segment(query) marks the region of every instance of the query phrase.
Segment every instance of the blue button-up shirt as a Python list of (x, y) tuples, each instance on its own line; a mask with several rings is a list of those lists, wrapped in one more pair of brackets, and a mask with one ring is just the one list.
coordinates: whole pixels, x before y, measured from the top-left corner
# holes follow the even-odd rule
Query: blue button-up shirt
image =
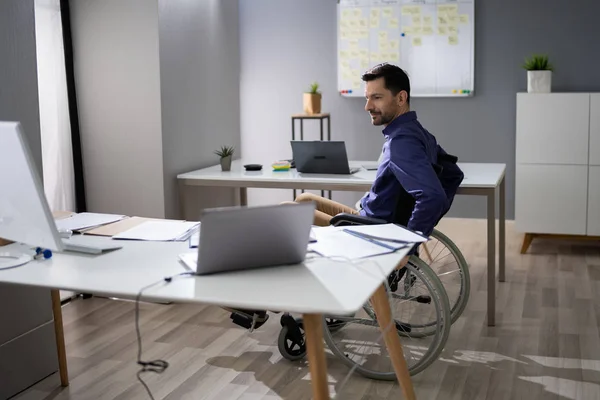
[(360, 214), (366, 216), (386, 220), (391, 222), (402, 187), (415, 199), (415, 205), (410, 219), (407, 228), (429, 236), (437, 222), (447, 210), (449, 201), (432, 164), (437, 163), (438, 145), (436, 139), (418, 122), (416, 112), (412, 111), (396, 117), (383, 131), (385, 139), (381, 161), (373, 184), (370, 191), (362, 198)]

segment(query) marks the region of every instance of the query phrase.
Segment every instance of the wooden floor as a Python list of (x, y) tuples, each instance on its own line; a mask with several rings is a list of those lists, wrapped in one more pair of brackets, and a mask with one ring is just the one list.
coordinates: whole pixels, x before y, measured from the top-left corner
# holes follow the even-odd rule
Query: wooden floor
[[(514, 232), (512, 223), (507, 223), (507, 282), (498, 284), (497, 327), (486, 327), (485, 241), (486, 233), (485, 220), (446, 219), (439, 226), (459, 245), (471, 266), (472, 286), (470, 302), (463, 316), (453, 325), (450, 338), (441, 358), (425, 371), (413, 378), (418, 398), (427, 400), (512, 399), (542, 400), (585, 399), (600, 399), (600, 245), (592, 243), (573, 243), (538, 240), (534, 241), (527, 255), (519, 255), (522, 235)], [(276, 314), (258, 331), (251, 334), (229, 322), (227, 313), (218, 308), (186, 305), (157, 305), (143, 304), (141, 315), (145, 359), (165, 358), (171, 365), (161, 376), (150, 373), (144, 375), (156, 399), (310, 399), (309, 370), (305, 362), (292, 363), (282, 358), (277, 349), (279, 319)], [(148, 397), (136, 377), (137, 371), (133, 303), (94, 298), (75, 301), (63, 307), (71, 385), (62, 390), (56, 373), (15, 398), (20, 399), (143, 399)], [(332, 356), (328, 356), (330, 388), (338, 399), (400, 399), (401, 391), (395, 383), (370, 381), (354, 373), (342, 388), (341, 383), (349, 370)]]

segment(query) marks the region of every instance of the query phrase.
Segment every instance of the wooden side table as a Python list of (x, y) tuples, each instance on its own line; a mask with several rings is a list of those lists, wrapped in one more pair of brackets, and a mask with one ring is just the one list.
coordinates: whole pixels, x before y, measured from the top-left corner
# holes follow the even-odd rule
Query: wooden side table
[[(291, 116), (292, 122), (292, 140), (296, 140), (296, 120), (300, 121), (300, 140), (304, 140), (304, 135), (303, 128), (304, 120), (318, 120), (320, 124), (320, 140), (323, 141), (324, 139), (324, 121), (327, 120), (327, 141), (331, 141), (331, 128), (330, 113), (320, 113), (318, 114), (295, 114)], [(295, 188), (293, 191), (293, 201), (296, 197), (297, 191)], [(328, 198), (331, 199), (332, 197), (330, 189), (328, 192)], [(321, 190), (321, 196), (325, 198), (324, 190)]]

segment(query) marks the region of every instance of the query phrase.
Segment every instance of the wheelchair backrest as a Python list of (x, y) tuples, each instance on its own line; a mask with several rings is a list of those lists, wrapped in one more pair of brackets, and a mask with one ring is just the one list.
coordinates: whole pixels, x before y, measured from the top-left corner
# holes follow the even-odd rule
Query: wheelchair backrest
[[(440, 219), (448, 212), (452, 203), (457, 190), (464, 179), (464, 175), (457, 164), (458, 158), (445, 152), (441, 147), (438, 147), (438, 152), (437, 163), (432, 165), (440, 181), (448, 199), (448, 208), (441, 214)], [(402, 187), (398, 196), (395, 210), (392, 218), (392, 222), (403, 226), (407, 226), (415, 206), (415, 199)]]

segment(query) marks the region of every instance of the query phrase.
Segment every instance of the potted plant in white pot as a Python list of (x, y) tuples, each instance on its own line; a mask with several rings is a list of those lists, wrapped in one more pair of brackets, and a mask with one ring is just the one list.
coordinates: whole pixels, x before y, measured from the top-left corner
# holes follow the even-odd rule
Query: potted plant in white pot
[(310, 115), (317, 114), (321, 113), (321, 94), (318, 90), (320, 85), (316, 82), (311, 84), (309, 91), (304, 93), (303, 102), (303, 108), (305, 113)]
[(528, 80), (528, 93), (551, 93), (551, 85), (553, 68), (550, 63), (547, 55), (534, 55), (524, 61), (523, 68), (527, 70)]
[(222, 171), (230, 171), (231, 169), (232, 157), (234, 153), (234, 147), (232, 146), (222, 146), (221, 149), (215, 151), (214, 153), (220, 157), (220, 163)]

